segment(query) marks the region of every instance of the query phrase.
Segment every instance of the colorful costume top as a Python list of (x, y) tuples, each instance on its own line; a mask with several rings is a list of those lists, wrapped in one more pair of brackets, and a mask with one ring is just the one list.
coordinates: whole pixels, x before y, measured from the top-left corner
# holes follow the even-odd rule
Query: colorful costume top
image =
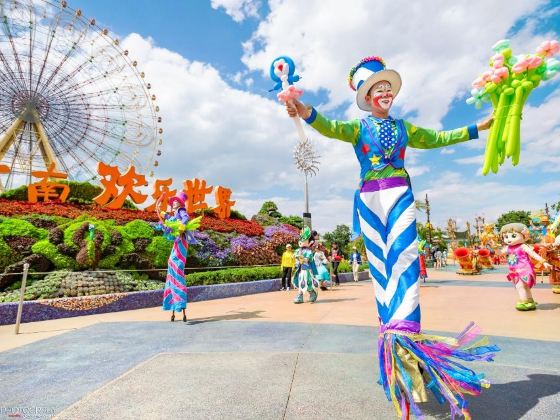
[(422, 149), (431, 149), (451, 145), (469, 140), (478, 138), (478, 131), (476, 125), (472, 125), (448, 131), (439, 131), (417, 127), (406, 121), (391, 118), (385, 119), (380, 119), (371, 115), (360, 120), (340, 121), (327, 119), (313, 108), (310, 115), (305, 121), (324, 136), (351, 143), (361, 166), (360, 178), (363, 181), (393, 177), (409, 177), (404, 167), (404, 159), (407, 146)]
[[(448, 131), (439, 131), (417, 127), (408, 122), (391, 118), (381, 119), (371, 116), (358, 120), (344, 121), (330, 120), (321, 115), (313, 108), (311, 114), (305, 121), (324, 136), (351, 143), (361, 167), (360, 178), (360, 190), (366, 181), (393, 178), (402, 178), (409, 184), (409, 177), (404, 165), (404, 160), (407, 146), (422, 149), (431, 149), (450, 145), (478, 138), (478, 131), (476, 125), (472, 125)], [(359, 189), (354, 198), (353, 233), (358, 236), (361, 232), (357, 213)]]
[(516, 284), (520, 281), (526, 283), (528, 287), (532, 288), (535, 284), (536, 276), (533, 265), (527, 253), (523, 248), (523, 244), (507, 245), (507, 260), (509, 268), (509, 273), (507, 276), (508, 280)]
[(300, 247), (295, 252), (295, 264), (296, 270), (309, 270), (315, 275), (317, 274), (317, 270), (314, 259), (314, 253), (310, 248), (306, 247)]

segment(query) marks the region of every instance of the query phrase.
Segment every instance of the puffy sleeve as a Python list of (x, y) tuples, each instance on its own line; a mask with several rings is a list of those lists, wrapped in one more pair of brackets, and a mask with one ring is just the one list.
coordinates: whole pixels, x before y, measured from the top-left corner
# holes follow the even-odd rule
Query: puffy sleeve
[(406, 121), (405, 120), (405, 125), (408, 137), (408, 146), (410, 147), (422, 149), (430, 149), (443, 147), (478, 138), (478, 131), (477, 126), (473, 124), (468, 126), (446, 131), (440, 131), (418, 127)]
[(360, 131), (360, 120), (341, 121), (328, 119), (316, 111), (313, 107), (311, 114), (305, 121), (321, 134), (327, 137), (332, 138), (351, 143), (351, 144), (355, 145), (358, 139)]
[(189, 221), (189, 217), (187, 211), (183, 208), (179, 208), (177, 211), (177, 218), (181, 223), (185, 224)]

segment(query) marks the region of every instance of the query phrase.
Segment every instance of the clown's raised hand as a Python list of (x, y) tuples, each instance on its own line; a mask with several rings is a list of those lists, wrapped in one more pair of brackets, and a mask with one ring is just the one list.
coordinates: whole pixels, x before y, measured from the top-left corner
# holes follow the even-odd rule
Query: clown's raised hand
[(311, 109), (296, 99), (286, 102), (286, 107), (288, 114), (291, 118), (298, 117), (305, 119), (309, 118), (311, 113)]

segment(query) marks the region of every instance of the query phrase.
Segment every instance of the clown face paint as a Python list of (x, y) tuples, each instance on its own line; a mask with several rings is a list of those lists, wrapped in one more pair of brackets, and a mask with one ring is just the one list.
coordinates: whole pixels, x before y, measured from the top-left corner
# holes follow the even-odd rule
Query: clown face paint
[(388, 112), (392, 105), (393, 99), (393, 93), (392, 88), (390, 83), (386, 81), (381, 81), (375, 84), (374, 84), (369, 93), (370, 98), (370, 102), (373, 108), (386, 112)]

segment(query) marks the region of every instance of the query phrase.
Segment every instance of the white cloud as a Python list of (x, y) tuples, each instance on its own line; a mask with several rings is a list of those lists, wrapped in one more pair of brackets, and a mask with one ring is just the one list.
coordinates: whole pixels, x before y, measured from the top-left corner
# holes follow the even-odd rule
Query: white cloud
[[(325, 91), (328, 99), (317, 108), (327, 112), (338, 106), (347, 106), (346, 117), (360, 116), (354, 104), (354, 94), (346, 85), (347, 71), (362, 57), (377, 53), (385, 58), (389, 67), (397, 69), (403, 77), (403, 88), (396, 102), (402, 112), (413, 115), (413, 121), (424, 127), (439, 128), (453, 101), (465, 96), (471, 82), (487, 65), (491, 45), (506, 35), (515, 22), (536, 10), (545, 1), (491, 2), (486, 1), (413, 3), (401, 1), (372, 3), (365, 0), (311, 0), (306, 2), (271, 0), (269, 5), (271, 12), (260, 24), (250, 40), (244, 43), (245, 53), (243, 60), (250, 71), (258, 70), (267, 78), (271, 60), (282, 53), (293, 57), (302, 76), (301, 87), (312, 92)], [(303, 180), (292, 164), (292, 149), (296, 142), (296, 133), (282, 106), (273, 100), (232, 87), (214, 67), (206, 63), (190, 61), (133, 33), (123, 41), (132, 52), (141, 52), (140, 63), (158, 96), (164, 118), (165, 144), (158, 177), (173, 176), (177, 181), (194, 176), (207, 179), (211, 185), (224, 185), (233, 189), (238, 208), (249, 216), (255, 213), (266, 199), (275, 201), (283, 214), (301, 214), (303, 207)], [(473, 173), (468, 178), (431, 171), (426, 156), (436, 153), (408, 149), (407, 167), (428, 186), (416, 192), (419, 198), (428, 192), (434, 207), (434, 221), (444, 227), (449, 214), (465, 221), (482, 210), (491, 217), (516, 206), (536, 206), (552, 191), (514, 185), (503, 177), (502, 167), (498, 178), (481, 178)], [(330, 231), (337, 224), (351, 222), (352, 190), (358, 183), (359, 167), (350, 144), (324, 138), (306, 126), (307, 134), (315, 140), (321, 157), (320, 173), (310, 181), (311, 208), (316, 228)], [(558, 134), (558, 99), (552, 97), (536, 108), (527, 107), (524, 119), (524, 145), (533, 160), (547, 158), (552, 169), (555, 160), (546, 149)], [(213, 1), (212, 8), (223, 8), (238, 22), (254, 14), (247, 1)], [(534, 18), (522, 29), (524, 38), (512, 40), (533, 48), (539, 43), (533, 40)], [(484, 149), (485, 133), (478, 142), (467, 142), (463, 150), (475, 150), (477, 155)], [(249, 77), (245, 71), (229, 79), (237, 86)], [(482, 163), (482, 156), (456, 159), (457, 163)], [(520, 167), (526, 164), (524, 149)], [(452, 154), (451, 149), (443, 149), (441, 154)], [(423, 181), (432, 175), (434, 181)], [(521, 196), (530, 198), (519, 202)]]
[(291, 55), (303, 77), (300, 86), (313, 92), (325, 88), (329, 98), (324, 110), (350, 102), (347, 117), (362, 115), (353, 103), (354, 94), (347, 86), (346, 80), (349, 69), (363, 57), (370, 55), (380, 55), (386, 60), (388, 67), (399, 71), (403, 79), (403, 87), (395, 103), (403, 112), (416, 114), (413, 120), (423, 127), (441, 128), (441, 118), (446, 115), (453, 100), (465, 96), (473, 79), (483, 71), (491, 54), (491, 47), (498, 39), (503, 38), (519, 19), (538, 9), (545, 1), (489, 1), (484, 0), (453, 2), (442, 0), (426, 2), (392, 1), (377, 1), (374, 8), (368, 0), (313, 0), (302, 2), (295, 0), (270, 0), (271, 13), (260, 25), (249, 41), (245, 43), (244, 61), (249, 68), (267, 73), (271, 61), (281, 53)]
[[(284, 214), (302, 214), (303, 176), (296, 170), (292, 161), (292, 151), (297, 139), (295, 128), (282, 106), (275, 101), (230, 86), (212, 65), (189, 60), (171, 51), (155, 46), (151, 39), (145, 39), (134, 33), (123, 39), (123, 46), (133, 52), (157, 96), (163, 118), (164, 144), (156, 177), (161, 178), (174, 177), (175, 187), (180, 187), (182, 180), (196, 177), (206, 179), (209, 185), (223, 185), (232, 189), (236, 207), (249, 216), (258, 210), (264, 200), (274, 199)], [(318, 230), (329, 230), (339, 223), (351, 223), (351, 188), (357, 185), (359, 169), (350, 144), (322, 139), (315, 142), (321, 156), (319, 176), (310, 179), (311, 206)], [(312, 139), (321, 137), (306, 126), (307, 133)], [(283, 195), (269, 194), (277, 190), (283, 190)], [(207, 197), (207, 203), (213, 204), (213, 197)]]
[(249, 17), (259, 17), (258, 12), (261, 2), (257, 0), (211, 0), (211, 7), (215, 9), (223, 8), (228, 15), (232, 17), (233, 20), (237, 22), (241, 22)]
[(455, 149), (451, 148), (442, 148), (440, 152), (441, 155), (446, 155), (453, 154), (457, 151)]

